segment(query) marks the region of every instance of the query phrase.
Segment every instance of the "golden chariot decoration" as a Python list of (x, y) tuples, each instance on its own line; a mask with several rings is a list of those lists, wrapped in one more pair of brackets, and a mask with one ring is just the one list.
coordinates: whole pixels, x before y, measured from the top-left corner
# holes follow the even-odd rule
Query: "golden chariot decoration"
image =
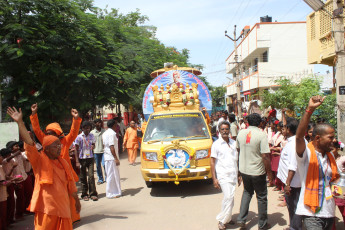
[(157, 85), (152, 88), (153, 92), (153, 98), (149, 101), (153, 104), (153, 108), (155, 112), (161, 111), (182, 110), (199, 110), (200, 105), (198, 89), (198, 84), (193, 82), (190, 86), (187, 82), (186, 86), (182, 83), (177, 84), (173, 83), (166, 86), (166, 89), (162, 84), (159, 88)]

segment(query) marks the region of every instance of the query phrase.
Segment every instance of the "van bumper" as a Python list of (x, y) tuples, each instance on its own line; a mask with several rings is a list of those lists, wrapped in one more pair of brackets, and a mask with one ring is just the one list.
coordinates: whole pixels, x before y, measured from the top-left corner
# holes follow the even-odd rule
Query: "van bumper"
[[(156, 182), (162, 182), (175, 181), (176, 177), (173, 171), (169, 169), (147, 169), (141, 168), (142, 175), (145, 181)], [(205, 167), (189, 168), (185, 169), (178, 177), (179, 182), (180, 181), (202, 180), (203, 180), (212, 178), (211, 169), (210, 171), (210, 166), (203, 166)]]

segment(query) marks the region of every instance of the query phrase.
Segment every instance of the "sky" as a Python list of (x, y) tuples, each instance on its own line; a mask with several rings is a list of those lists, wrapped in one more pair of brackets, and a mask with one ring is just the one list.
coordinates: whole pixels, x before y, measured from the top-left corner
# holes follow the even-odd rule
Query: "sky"
[[(301, 0), (222, 0), (134, 0), (120, 1), (94, 0), (95, 6), (103, 9), (107, 7), (108, 9), (115, 8), (124, 14), (135, 11), (139, 9), (142, 14), (147, 16), (150, 19), (145, 24), (157, 27), (156, 37), (165, 45), (175, 47), (179, 50), (186, 49), (190, 50), (190, 63), (195, 64), (202, 64), (204, 67), (203, 74), (213, 86), (219, 86), (229, 83), (232, 76), (225, 73), (225, 60), (234, 49), (233, 42), (224, 36), (225, 29), (232, 38), (233, 37), (234, 25), (237, 25), (237, 33), (238, 35), (245, 25), (253, 26), (260, 21), (260, 17), (268, 15), (271, 16), (273, 21), (283, 22), (294, 21), (305, 21), (308, 14), (312, 12), (311, 8)], [(322, 75), (332, 69), (323, 65), (314, 65), (314, 72)]]

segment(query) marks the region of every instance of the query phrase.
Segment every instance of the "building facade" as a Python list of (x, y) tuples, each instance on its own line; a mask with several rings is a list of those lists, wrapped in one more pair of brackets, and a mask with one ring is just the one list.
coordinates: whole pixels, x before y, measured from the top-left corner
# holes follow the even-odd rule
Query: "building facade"
[[(235, 61), (235, 51), (232, 52), (226, 61), (226, 70), (227, 74), (232, 74), (234, 79), (231, 83), (227, 85), (227, 103), (229, 111), (233, 111), (237, 112), (235, 108), (237, 87), (239, 84), (241, 93), (241, 101), (246, 102), (252, 99), (258, 99), (260, 91), (269, 89), (273, 90), (278, 87), (274, 81), (282, 77), (287, 77), (297, 82), (304, 76), (313, 75), (313, 66), (308, 64), (307, 45), (307, 37), (306, 22), (261, 22), (256, 24), (249, 30), (243, 30), (244, 35), (241, 41), (237, 46), (238, 60), (241, 67), (239, 80), (236, 78), (237, 68)], [(244, 106), (249, 103), (243, 103)]]
[(332, 33), (332, 18), (329, 14), (333, 12), (333, 0), (329, 0), (325, 3), (324, 10), (320, 10), (316, 12), (313, 12), (307, 16), (307, 36), (308, 58), (308, 64), (323, 64), (331, 66), (335, 66), (335, 46), (334, 37)]

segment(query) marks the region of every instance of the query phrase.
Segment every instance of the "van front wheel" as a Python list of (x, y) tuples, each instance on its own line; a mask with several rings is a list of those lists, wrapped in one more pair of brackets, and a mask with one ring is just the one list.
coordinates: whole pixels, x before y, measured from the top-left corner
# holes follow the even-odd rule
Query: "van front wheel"
[(145, 181), (146, 185), (148, 188), (152, 188), (153, 186), (153, 182), (147, 181)]

